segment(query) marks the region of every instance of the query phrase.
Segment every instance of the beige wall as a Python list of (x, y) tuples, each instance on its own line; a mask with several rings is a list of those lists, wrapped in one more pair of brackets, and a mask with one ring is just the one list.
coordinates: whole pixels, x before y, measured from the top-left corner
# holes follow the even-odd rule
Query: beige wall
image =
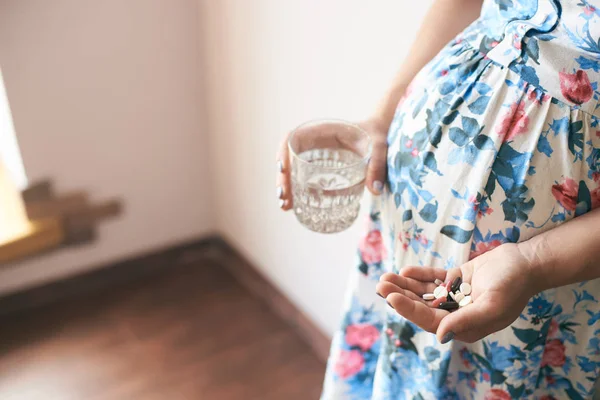
[(111, 0), (93, 1), (71, 0), (0, 0), (0, 62), (27, 173), (31, 181), (48, 176), (53, 177), (59, 190), (86, 189), (97, 199), (120, 195), (125, 201), (125, 214), (119, 219), (102, 224), (99, 239), (94, 245), (62, 251), (23, 263), (0, 269), (0, 294), (82, 271), (109, 261), (211, 232), (213, 224), (207, 155), (207, 141), (199, 83), (202, 71), (199, 67), (198, 4), (196, 0)]
[(349, 272), (355, 267), (354, 254), (361, 223), (340, 235), (322, 236), (303, 229), (292, 216), (278, 211), (274, 185), (275, 164), (274, 155), (283, 133), (305, 120), (318, 117), (361, 118), (370, 112), (403, 58), (429, 1), (365, 0), (0, 0), (0, 59), (29, 178), (53, 176), (61, 190), (88, 188), (96, 198), (121, 194), (127, 205), (125, 217), (101, 226), (101, 240), (91, 247), (63, 251), (0, 271), (0, 293), (82, 271), (93, 265), (209, 232), (215, 227), (229, 239), (326, 332), (332, 333), (338, 322)]
[(365, 1), (361, 0), (200, 0), (202, 36), (206, 43), (207, 99), (208, 121), (211, 134), (211, 164), (215, 169), (214, 194), (219, 230), (234, 243), (278, 286), (326, 332), (332, 333), (338, 323), (349, 272), (355, 267), (354, 254), (361, 223), (357, 223), (352, 229), (339, 235), (327, 236), (311, 233), (300, 226), (292, 215), (279, 212), (275, 195), (275, 153), (283, 133), (305, 120), (317, 117), (361, 118), (370, 112), (404, 57), (429, 2), (390, 0)]

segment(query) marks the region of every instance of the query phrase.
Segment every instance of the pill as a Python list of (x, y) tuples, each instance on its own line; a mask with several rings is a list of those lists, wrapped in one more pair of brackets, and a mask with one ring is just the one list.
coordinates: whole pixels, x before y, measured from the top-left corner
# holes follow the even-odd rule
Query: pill
[(452, 282), (450, 289), (450, 291), (455, 292), (458, 290), (462, 282), (462, 278), (459, 276), (460, 277), (456, 277)]
[(433, 300), (435, 299), (435, 295), (432, 293), (425, 293), (427, 294), (423, 294), (422, 298), (425, 300)]
[(464, 294), (466, 296), (471, 294), (471, 292), (472, 288), (470, 284), (466, 282), (462, 282), (464, 283), (460, 284), (460, 289), (459, 287), (460, 292)]
[(471, 296), (466, 296), (458, 303), (460, 307), (463, 307), (469, 305), (471, 302)]
[(437, 285), (442, 285), (443, 283), (444, 282), (439, 279), (435, 279), (434, 283)]
[(435, 299), (432, 303), (432, 307), (436, 308), (442, 303), (446, 301), (446, 299), (444, 298), (437, 298), (439, 299)]
[(453, 301), (457, 302), (455, 293), (451, 292), (449, 292), (449, 295)]
[(437, 286), (433, 293), (435, 298), (437, 299), (441, 298), (445, 298), (448, 296), (448, 292), (444, 286)]
[(459, 304), (453, 301), (447, 302), (449, 301), (445, 302), (444, 302), (439, 305), (438, 308), (443, 309), (449, 311), (455, 310), (459, 308)]
[(458, 303), (460, 303), (461, 300), (464, 299), (465, 295), (461, 292), (457, 292), (455, 295), (455, 301)]

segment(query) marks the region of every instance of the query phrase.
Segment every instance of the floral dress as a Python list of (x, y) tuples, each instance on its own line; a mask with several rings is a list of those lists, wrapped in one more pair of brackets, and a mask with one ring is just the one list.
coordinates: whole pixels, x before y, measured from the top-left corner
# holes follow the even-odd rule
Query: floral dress
[(452, 268), (504, 243), (524, 241), (600, 206), (600, 0), (485, 0), (480, 17), (454, 40), (418, 74), (399, 105), (389, 131), (388, 178), (384, 195), (373, 199), (370, 217), (358, 253), (358, 266), (347, 300), (347, 308), (340, 330), (335, 334), (322, 396), (322, 400), (397, 399), (592, 399), (600, 368), (600, 279), (548, 290), (533, 297), (514, 324), (471, 345), (455, 341), (441, 346), (434, 336), (401, 317), (375, 295), (375, 286), (382, 272), (397, 271), (408, 264)]

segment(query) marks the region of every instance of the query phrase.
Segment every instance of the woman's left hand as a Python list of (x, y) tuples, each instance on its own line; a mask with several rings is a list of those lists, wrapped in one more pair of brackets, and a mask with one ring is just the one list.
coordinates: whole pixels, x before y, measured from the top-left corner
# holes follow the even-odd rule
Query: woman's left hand
[[(387, 273), (382, 276), (377, 286), (377, 290), (398, 313), (425, 330), (436, 334), (440, 342), (445, 343), (453, 339), (471, 343), (505, 328), (517, 319), (532, 296), (540, 292), (530, 263), (521, 251), (518, 244), (502, 244), (495, 249), (477, 257), (459, 267), (446, 270), (430, 267), (406, 267), (401, 269), (399, 274)], [(434, 308), (421, 298), (424, 293), (431, 293), (436, 286), (434, 280), (439, 279), (445, 282), (460, 276), (472, 286), (472, 303), (451, 313), (441, 309)]]

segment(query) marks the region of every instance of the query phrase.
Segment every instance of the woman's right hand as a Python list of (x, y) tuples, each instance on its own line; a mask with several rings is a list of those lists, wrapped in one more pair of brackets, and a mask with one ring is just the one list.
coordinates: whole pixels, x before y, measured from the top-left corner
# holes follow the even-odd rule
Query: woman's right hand
[[(382, 193), (387, 173), (387, 135), (389, 126), (376, 118), (372, 118), (357, 124), (369, 134), (373, 145), (371, 157), (367, 168), (366, 179), (366, 186), (373, 194), (378, 195)], [(290, 171), (291, 167), (289, 155), (288, 144), (289, 134), (287, 134), (281, 144), (280, 149), (277, 155), (277, 195), (280, 200), (280, 208), (285, 211), (292, 209), (293, 203), (291, 188), (291, 180)]]

